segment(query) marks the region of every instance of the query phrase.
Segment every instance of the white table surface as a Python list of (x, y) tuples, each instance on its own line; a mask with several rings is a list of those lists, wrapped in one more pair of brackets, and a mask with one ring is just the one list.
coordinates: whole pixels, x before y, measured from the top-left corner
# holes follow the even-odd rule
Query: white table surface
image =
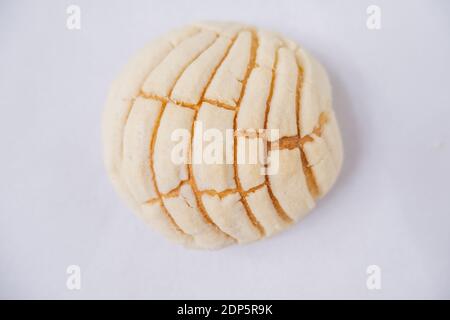
[[(0, 298), (56, 298), (69, 299), (92, 298), (356, 298), (361, 299), (400, 298), (450, 298), (450, 1), (256, 1), (87, 1), (9, 1), (0, 3), (0, 146)], [(238, 20), (284, 33), (314, 53), (329, 71), (334, 91), (334, 104), (345, 143), (345, 162), (342, 173), (334, 189), (304, 221), (272, 239), (245, 246), (235, 246), (219, 251), (192, 251), (171, 244), (143, 224), (116, 196), (103, 168), (100, 138), (100, 117), (109, 85), (129, 56), (148, 41), (174, 27), (204, 19)], [(71, 3), (81, 7), (81, 30), (69, 31), (66, 27), (66, 9)], [(368, 30), (366, 9), (371, 3), (381, 7), (381, 30)], [(368, 290), (366, 268), (374, 264), (381, 268), (382, 290)], [(66, 269), (70, 264), (81, 267), (81, 290), (68, 290)]]

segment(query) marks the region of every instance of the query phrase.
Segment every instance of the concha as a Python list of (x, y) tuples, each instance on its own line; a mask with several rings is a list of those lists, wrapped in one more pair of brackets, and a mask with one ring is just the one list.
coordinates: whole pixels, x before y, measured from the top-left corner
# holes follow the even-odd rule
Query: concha
[[(103, 118), (103, 139), (106, 168), (117, 191), (143, 220), (170, 239), (189, 247), (214, 249), (237, 243), (248, 243), (277, 233), (300, 219), (313, 209), (317, 200), (329, 191), (336, 179), (342, 165), (343, 153), (340, 131), (332, 108), (332, 93), (326, 70), (307, 51), (293, 42), (277, 34), (241, 24), (208, 22), (196, 24), (178, 29), (147, 45), (134, 56), (111, 86)], [(225, 141), (222, 153), (213, 148), (216, 162), (194, 161), (194, 154), (201, 154), (209, 148), (204, 132), (221, 133)], [(179, 142), (174, 140), (174, 132), (189, 132), (187, 150), (180, 152), (188, 160), (184, 162), (173, 161), (174, 150)], [(241, 161), (254, 145), (262, 146), (263, 161)]]

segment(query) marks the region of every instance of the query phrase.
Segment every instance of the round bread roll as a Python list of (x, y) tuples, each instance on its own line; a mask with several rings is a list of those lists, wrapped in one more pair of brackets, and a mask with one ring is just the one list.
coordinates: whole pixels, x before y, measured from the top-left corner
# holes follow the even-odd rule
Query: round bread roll
[(331, 103), (331, 87), (325, 70), (310, 54), (293, 42), (277, 34), (234, 23), (199, 23), (172, 32), (144, 47), (127, 65), (111, 87), (103, 117), (103, 136), (105, 160), (108, 173), (117, 191), (143, 220), (172, 240), (188, 247), (214, 249), (237, 243), (247, 243), (273, 235), (298, 221), (314, 208), (316, 201), (330, 190), (341, 168), (343, 156), (341, 137)]

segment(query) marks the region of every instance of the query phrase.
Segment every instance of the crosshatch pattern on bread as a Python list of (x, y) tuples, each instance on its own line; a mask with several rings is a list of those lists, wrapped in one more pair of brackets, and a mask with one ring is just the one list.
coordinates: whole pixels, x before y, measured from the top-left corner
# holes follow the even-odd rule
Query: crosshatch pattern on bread
[[(103, 142), (107, 171), (117, 191), (143, 220), (172, 240), (188, 247), (211, 249), (221, 248), (232, 244), (252, 242), (272, 235), (288, 227), (303, 217), (314, 208), (316, 201), (327, 193), (335, 182), (342, 165), (343, 154), (340, 133), (332, 107), (331, 88), (325, 69), (307, 52), (292, 41), (274, 33), (235, 23), (210, 23), (196, 24), (176, 30), (144, 47), (131, 60), (113, 83), (108, 97), (103, 119)], [(242, 133), (249, 129), (261, 130), (276, 129), (280, 133), (278, 138), (267, 141), (267, 156), (276, 153), (280, 166), (275, 174), (261, 174), (261, 164), (238, 164), (241, 140), (236, 133), (231, 140), (232, 163), (210, 164), (190, 162), (178, 164), (171, 161), (170, 155), (174, 142), (170, 140), (173, 130), (183, 128), (191, 133), (189, 157), (196, 151), (195, 134), (199, 122), (205, 127)], [(249, 135), (243, 138), (249, 140), (257, 138)]]

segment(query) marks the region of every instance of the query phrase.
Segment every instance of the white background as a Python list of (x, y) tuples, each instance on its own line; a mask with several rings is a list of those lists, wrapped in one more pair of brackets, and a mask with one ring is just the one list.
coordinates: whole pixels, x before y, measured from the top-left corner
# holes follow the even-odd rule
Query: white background
[[(450, 1), (210, 1), (10, 1), (0, 5), (0, 298), (300, 298), (450, 298), (450, 62)], [(102, 161), (100, 134), (100, 118), (109, 84), (130, 56), (148, 41), (174, 27), (205, 19), (237, 20), (278, 31), (296, 40), (316, 55), (329, 71), (334, 91), (334, 105), (343, 134), (345, 149), (345, 162), (342, 173), (334, 189), (305, 220), (275, 238), (244, 246), (235, 246), (219, 251), (192, 251), (173, 245), (143, 224), (120, 200), (107, 179)], [(370, 292), (366, 286), (366, 267), (372, 264), (380, 266), (382, 273), (382, 290)], [(82, 290), (72, 292), (66, 288), (66, 267), (73, 264), (81, 266)], [(66, 30), (66, 7), (75, 3), (81, 7), (81, 31)], [(372, 4), (380, 5), (382, 30), (368, 30), (366, 8)]]

